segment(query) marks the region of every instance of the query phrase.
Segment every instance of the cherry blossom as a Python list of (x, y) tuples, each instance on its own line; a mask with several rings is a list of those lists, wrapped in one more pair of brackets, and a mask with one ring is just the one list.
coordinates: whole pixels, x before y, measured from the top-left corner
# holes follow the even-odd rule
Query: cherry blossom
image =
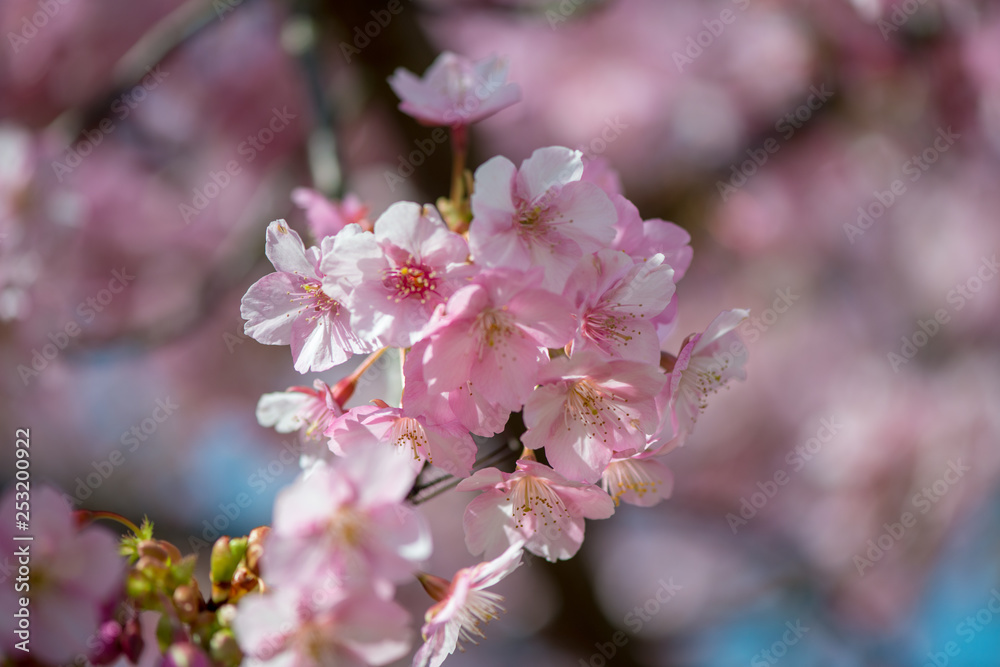
[(748, 356), (746, 347), (740, 338), (737, 328), (749, 315), (749, 310), (736, 309), (723, 312), (713, 320), (703, 333), (693, 335), (685, 342), (670, 374), (669, 380), (660, 398), (664, 413), (663, 420), (670, 420), (674, 432), (681, 441), (692, 432), (699, 414), (706, 409), (709, 395), (715, 393), (733, 379), (746, 380), (745, 364)]
[(337, 417), (343, 414), (343, 410), (337, 401), (332, 388), (321, 380), (316, 379), (313, 388), (294, 386), (283, 392), (275, 392), (263, 395), (258, 402), (256, 414), (259, 425), (267, 427), (274, 427), (278, 433), (288, 433), (299, 431), (302, 443), (302, 451), (299, 464), (305, 469), (311, 468), (317, 461), (330, 459), (331, 452), (327, 443), (326, 431)]
[(674, 271), (674, 282), (679, 281), (685, 274), (691, 263), (693, 251), (690, 245), (690, 235), (684, 229), (673, 223), (658, 219), (643, 220), (636, 206), (622, 195), (612, 197), (618, 220), (615, 224), (615, 237), (610, 247), (625, 252), (637, 260), (647, 260), (655, 254), (664, 254), (664, 260)]
[(475, 403), (467, 394), (473, 387), (487, 403), (511, 411), (519, 409), (536, 384), (537, 373), (547, 358), (546, 348), (560, 348), (570, 340), (574, 327), (569, 305), (562, 297), (539, 289), (525, 286), (522, 274), (504, 271), (489, 271), (482, 273), (452, 296), (445, 307), (439, 310), (425, 332), (427, 342), (422, 355), (424, 377), (430, 392), (455, 392), (451, 405), (461, 423), (474, 432), (481, 428)]
[(356, 331), (369, 338), (377, 338), (392, 346), (410, 347), (418, 340), (421, 330), (428, 322), (436, 306), (444, 302), (457, 288), (459, 279), (467, 275), (468, 248), (464, 238), (448, 229), (434, 208), (409, 202), (397, 202), (381, 215), (375, 223), (374, 234), (354, 232), (338, 234), (331, 253), (324, 256), (320, 269), (327, 275), (323, 286), (328, 295), (349, 305), (352, 315), (351, 323)]
[[(29, 533), (14, 533), (15, 508), (18, 502), (24, 502), (24, 496), (19, 498), (15, 487), (11, 485), (0, 504), (0, 514), (4, 519), (0, 532), (0, 540), (7, 554), (16, 554), (22, 549), (30, 562), (30, 577), (24, 583), (28, 588), (15, 589), (13, 578), (0, 587), (1, 643), (7, 655), (23, 655), (14, 645), (21, 641), (15, 631), (18, 627), (17, 613), (21, 608), (20, 599), (26, 596), (30, 599), (30, 644), (31, 657), (43, 663), (55, 665), (69, 662), (94, 647), (87, 645), (105, 619), (104, 608), (122, 593), (125, 562), (119, 555), (117, 542), (112, 533), (99, 526), (77, 527), (71, 507), (56, 490), (48, 486), (34, 487), (30, 493), (30, 542), (14, 541), (15, 536)], [(11, 556), (11, 562), (17, 562), (17, 557)]]
[(345, 582), (371, 582), (385, 597), (392, 593), (392, 583), (405, 580), (431, 552), (430, 536), (423, 515), (403, 502), (417, 474), (407, 457), (400, 455), (387, 445), (351, 451), (350, 456), (335, 459), (332, 464), (316, 466), (309, 476), (301, 477), (281, 491), (275, 503), (273, 525), (264, 553), (263, 571), (266, 582), (280, 586), (297, 585), (325, 576), (334, 576)]
[(422, 632), (425, 642), (418, 650), (413, 661), (414, 667), (438, 667), (457, 649), (462, 650), (461, 641), (476, 643), (476, 637), (485, 638), (480, 626), (497, 617), (503, 597), (485, 589), (493, 586), (510, 574), (521, 564), (522, 544), (518, 542), (513, 544), (496, 559), (459, 570), (450, 582), (435, 576), (421, 573), (418, 577), (425, 589), (438, 602), (426, 611)]
[(364, 589), (342, 589), (334, 579), (319, 579), (308, 588), (292, 588), (261, 595), (248, 596), (240, 601), (234, 624), (235, 633), (245, 656), (244, 666), (319, 667), (330, 665), (361, 667), (385, 665), (405, 655), (410, 650), (411, 632), (408, 626), (409, 614), (394, 602), (381, 599), (372, 591)]
[(389, 79), (389, 84), (402, 101), (398, 107), (426, 125), (465, 126), (484, 119), (521, 100), (520, 86), (507, 82), (507, 62), (497, 56), (476, 61), (448, 52), (442, 52), (421, 78), (403, 68), (398, 68)]
[(526, 550), (553, 562), (574, 557), (584, 538), (584, 518), (601, 519), (610, 517), (614, 512), (614, 501), (606, 492), (591, 484), (571, 481), (539, 462), (521, 458), (514, 473), (506, 473), (494, 468), (481, 469), (455, 487), (460, 491), (484, 490), (467, 507), (464, 518), (466, 544), (471, 554), (485, 553), (485, 558), (493, 558), (504, 552), (509, 545), (524, 541)]
[(390, 407), (379, 400), (377, 405), (360, 406), (350, 410), (332, 423), (327, 433), (330, 437), (331, 446), (339, 454), (348, 455), (357, 448), (370, 447), (377, 443), (389, 444), (404, 452), (419, 471), (425, 461), (451, 474), (464, 477), (469, 475), (476, 456), (476, 446), (468, 431), (454, 420), (444, 424), (430, 424), (420, 417), (408, 416), (402, 409)]
[(571, 358), (561, 357), (552, 360), (539, 376), (539, 386), (526, 402), (524, 409), (524, 422), (527, 429), (521, 440), (530, 449), (544, 449), (550, 465), (560, 474), (569, 479), (585, 482), (596, 482), (616, 451), (645, 449), (647, 434), (656, 429), (659, 419), (655, 398), (667, 380), (657, 366), (628, 361), (604, 362), (594, 353), (582, 353)]
[(582, 260), (568, 282), (567, 295), (578, 311), (580, 324), (576, 337), (571, 345), (571, 353), (576, 354), (582, 350), (590, 350), (607, 359), (626, 359), (652, 364), (659, 364), (660, 342), (653, 319), (665, 310), (675, 291), (672, 279), (673, 269), (663, 263), (663, 254), (654, 254), (645, 262), (636, 262), (623, 252), (604, 248), (593, 256)]
[(321, 250), (314, 247), (306, 248), (298, 234), (287, 226), (284, 220), (276, 220), (267, 227), (266, 255), (277, 271), (263, 277), (248, 290), (242, 300), (241, 315), (246, 320), (245, 333), (261, 343), (272, 345), (291, 345), (295, 370), (301, 373), (326, 370), (345, 361), (354, 353), (370, 352), (378, 347), (377, 341), (361, 339), (350, 327), (350, 314), (343, 305), (326, 294), (322, 288), (323, 276), (319, 269), (322, 256), (333, 250), (333, 237), (324, 237)]
[(570, 274), (583, 256), (608, 245), (614, 238), (615, 211), (612, 202), (598, 185), (580, 180), (584, 169), (581, 152), (560, 147), (537, 149), (518, 169), (511, 161), (501, 156), (490, 159), (476, 170), (474, 192), (471, 199), (474, 218), (469, 230), (469, 245), (475, 262), (490, 267), (504, 267), (525, 271), (533, 267), (543, 267), (544, 274), (541, 284), (546, 289), (561, 292)]
[(617, 453), (608, 464), (601, 477), (601, 486), (613, 499), (616, 505), (621, 501), (641, 507), (650, 507), (670, 496), (673, 488), (673, 473), (653, 451)]
[(321, 239), (327, 236), (333, 236), (349, 224), (359, 224), (365, 231), (371, 231), (373, 224), (368, 218), (369, 209), (356, 195), (348, 194), (339, 202), (329, 200), (320, 193), (308, 188), (301, 187), (293, 190), (291, 196), (294, 203), (305, 211), (310, 230), (315, 239)]

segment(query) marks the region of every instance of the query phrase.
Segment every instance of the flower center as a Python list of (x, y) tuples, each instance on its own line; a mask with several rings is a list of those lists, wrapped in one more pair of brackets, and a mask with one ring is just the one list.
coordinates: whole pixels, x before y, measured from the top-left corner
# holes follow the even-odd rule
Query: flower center
[(637, 330), (629, 327), (631, 316), (617, 315), (602, 309), (588, 311), (582, 323), (582, 334), (594, 342), (603, 349), (608, 349), (618, 345), (627, 345)]
[(618, 399), (613, 394), (609, 396), (596, 387), (589, 380), (583, 379), (576, 382), (569, 388), (565, 403), (565, 418), (567, 422), (567, 428), (570, 428), (569, 421), (579, 421), (591, 433), (602, 431), (607, 434), (609, 428), (621, 428), (630, 422), (629, 414), (615, 400), (625, 401), (628, 399)]
[(613, 499), (617, 506), (622, 495), (629, 491), (634, 491), (640, 498), (647, 493), (656, 493), (662, 480), (656, 479), (647, 472), (643, 466), (627, 459), (618, 461), (612, 461), (603, 474), (601, 482), (604, 489)]
[(336, 316), (339, 312), (340, 307), (340, 303), (329, 296), (322, 290), (321, 284), (317, 281), (306, 281), (301, 284), (301, 292), (291, 296), (291, 300), (302, 304), (300, 311), (305, 310), (311, 310), (314, 312), (309, 317), (310, 321), (321, 315), (328, 313), (332, 316)]
[(402, 417), (394, 421), (390, 433), (391, 441), (397, 446), (411, 449), (415, 460), (421, 460), (426, 457), (428, 461), (433, 464), (430, 457), (428, 444), (425, 432), (422, 426), (416, 419), (408, 417)]
[(534, 525), (530, 527), (536, 532), (551, 525), (555, 526), (558, 532), (562, 531), (561, 522), (571, 517), (561, 497), (551, 489), (547, 483), (532, 476), (527, 475), (514, 484), (507, 499), (513, 501), (513, 516), (516, 528), (524, 528), (526, 516), (534, 519)]
[(421, 264), (412, 264), (408, 263), (398, 268), (387, 271), (383, 279), (383, 285), (392, 292), (386, 299), (399, 303), (404, 299), (415, 298), (423, 304), (427, 302), (428, 294), (437, 294), (436, 289), (438, 282), (436, 272)]
[(509, 337), (515, 332), (515, 328), (511, 322), (510, 316), (501, 310), (489, 309), (481, 312), (477, 317), (476, 325), (479, 333), (479, 360), (483, 359), (486, 347), (493, 348), (504, 344)]

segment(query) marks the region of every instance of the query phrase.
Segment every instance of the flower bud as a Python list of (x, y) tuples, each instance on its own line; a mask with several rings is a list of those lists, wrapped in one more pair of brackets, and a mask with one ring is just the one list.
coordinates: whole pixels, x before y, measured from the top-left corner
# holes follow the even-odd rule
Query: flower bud
[(183, 642), (173, 645), (168, 648), (161, 663), (162, 667), (212, 667), (211, 662), (204, 652), (189, 642)]
[(187, 585), (183, 585), (176, 588), (173, 594), (173, 601), (177, 611), (178, 615), (182, 621), (189, 622), (195, 618), (199, 612), (202, 601), (201, 596), (193, 586)]
[(213, 660), (227, 666), (235, 666), (240, 664), (242, 656), (239, 646), (231, 630), (227, 629), (223, 629), (215, 633), (210, 641), (210, 655)]
[(105, 665), (114, 662), (122, 652), (121, 640), (123, 633), (123, 628), (117, 621), (109, 620), (101, 625), (94, 638), (96, 645), (88, 656), (88, 660), (95, 665)]
[(264, 543), (270, 531), (270, 527), (266, 526), (261, 526), (252, 530), (248, 536), (246, 556), (245, 562), (248, 570), (255, 575), (259, 577), (260, 573), (259, 565), (261, 556), (263, 555)]
[(138, 617), (128, 619), (124, 625), (120, 643), (123, 655), (133, 664), (137, 664), (145, 646), (140, 623)]
[(145, 557), (164, 563), (168, 562), (169, 554), (161, 545), (158, 540), (144, 540), (138, 544), (137, 549), (140, 558)]

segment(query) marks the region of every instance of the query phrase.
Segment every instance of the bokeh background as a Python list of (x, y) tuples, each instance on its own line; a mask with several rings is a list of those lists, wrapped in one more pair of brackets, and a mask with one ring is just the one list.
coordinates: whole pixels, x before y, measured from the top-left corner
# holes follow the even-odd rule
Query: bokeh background
[[(672, 499), (652, 509), (622, 508), (610, 521), (590, 522), (580, 556), (554, 566), (534, 558), (503, 585), (508, 613), (488, 627), (489, 640), (449, 660), (454, 665), (984, 665), (1000, 665), (1000, 282), (1000, 5), (984, 0), (398, 0), (379, 2), (3, 0), (0, 9), (0, 345), (3, 438), (31, 427), (33, 480), (53, 482), (84, 507), (149, 517), (187, 552), (220, 532), (239, 535), (269, 520), (273, 496), (296, 472), (282, 451), (296, 445), (257, 425), (253, 410), (260, 394), (313, 380), (294, 373), (288, 348), (263, 346), (243, 336), (239, 297), (270, 268), (263, 256), (264, 226), (280, 216), (305, 233), (305, 214), (289, 197), (301, 185), (337, 198), (353, 192), (377, 214), (397, 199), (432, 202), (448, 188), (448, 146), (426, 150), (431, 131), (399, 113), (385, 78), (399, 65), (421, 73), (442, 49), (477, 57), (504, 54), (525, 101), (474, 127), (471, 165), (500, 153), (518, 162), (540, 146), (567, 145), (614, 166), (642, 215), (672, 220), (692, 233), (695, 262), (679, 286), (680, 324), (672, 349), (726, 308), (750, 307), (748, 380), (716, 396), (687, 446), (669, 456), (677, 481)], [(429, 571), (445, 576), (473, 561), (462, 544), (460, 516), (469, 497), (451, 493), (426, 504), (437, 546)], [(350, 403), (392, 393), (395, 369), (391, 364)], [(428, 600), (417, 586), (400, 591), (418, 619)], [(415, 150), (422, 161), (400, 182), (396, 177)], [(353, 365), (321, 375), (331, 384)]]

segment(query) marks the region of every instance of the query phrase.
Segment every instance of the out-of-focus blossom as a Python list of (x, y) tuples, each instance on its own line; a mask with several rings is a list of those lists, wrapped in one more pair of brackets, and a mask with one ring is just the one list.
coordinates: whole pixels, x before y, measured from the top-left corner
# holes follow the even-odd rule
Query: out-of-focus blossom
[(474, 218), (469, 230), (469, 245), (474, 261), (488, 267), (502, 267), (524, 271), (537, 267), (543, 268), (542, 287), (560, 293), (570, 274), (585, 254), (595, 252), (613, 241), (616, 215), (612, 202), (599, 186), (580, 180), (584, 170), (581, 152), (559, 147), (549, 147), (537, 150), (517, 168), (511, 161), (502, 156), (493, 157), (476, 170), (474, 191), (471, 201)]
[(330, 665), (349, 667), (363, 667), (385, 665), (405, 655), (410, 650), (411, 632), (408, 627), (409, 615), (397, 603), (380, 599), (372, 590), (344, 590), (334, 582), (320, 580), (311, 587), (299, 589), (293, 588), (262, 595), (245, 596), (240, 602), (233, 626), (247, 665), (257, 667), (322, 667)]
[(625, 253), (609, 249), (603, 249), (595, 255), (582, 260), (567, 283), (567, 295), (579, 314), (579, 328), (570, 350), (574, 355), (581, 351), (592, 351), (606, 359), (625, 359), (654, 365), (659, 363), (660, 343), (653, 319), (664, 311), (674, 294), (673, 269), (663, 263), (663, 255), (657, 254), (644, 261), (636, 262)]
[(494, 468), (481, 469), (457, 486), (458, 491), (484, 490), (467, 507), (464, 518), (466, 544), (472, 554), (485, 553), (485, 558), (493, 558), (502, 553), (511, 545), (523, 541), (527, 550), (552, 562), (573, 558), (584, 540), (584, 519), (604, 519), (614, 514), (614, 502), (608, 494), (594, 485), (568, 480), (547, 466), (532, 460), (520, 459), (514, 473), (505, 473)]
[(658, 366), (630, 361), (604, 361), (595, 353), (581, 353), (570, 358), (560, 357), (552, 360), (538, 376), (539, 385), (528, 399), (524, 408), (524, 422), (527, 429), (521, 440), (530, 449), (544, 449), (549, 463), (561, 475), (569, 479), (595, 483), (610, 461), (614, 452), (644, 449), (647, 435), (655, 429), (659, 419), (655, 398), (665, 384), (666, 378)]
[[(89, 650), (88, 642), (98, 631), (108, 604), (121, 594), (125, 564), (118, 552), (118, 543), (111, 533), (96, 525), (78, 529), (71, 508), (57, 491), (47, 486), (36, 487), (30, 491), (30, 531), (14, 532), (17, 507), (28, 500), (27, 494), (11, 485), (0, 504), (0, 515), (4, 520), (0, 532), (0, 541), (12, 560), (28, 567), (30, 571), (23, 588), (15, 586), (12, 577), (0, 590), (0, 629), (4, 633), (0, 640), (8, 656), (19, 655), (14, 646), (23, 639), (30, 639), (31, 656), (45, 664), (62, 664)], [(26, 629), (18, 623), (21, 608), (29, 614), (28, 632), (20, 639), (15, 630)], [(17, 535), (32, 535), (32, 541), (14, 541)], [(20, 599), (30, 600), (29, 607), (21, 607)]]
[(373, 224), (368, 218), (369, 209), (355, 194), (348, 194), (339, 202), (329, 200), (320, 193), (309, 188), (299, 187), (292, 190), (291, 197), (295, 205), (304, 210), (311, 233), (317, 241), (327, 236), (334, 236), (348, 224), (357, 224), (367, 231), (372, 231)]
[(291, 345), (295, 369), (301, 373), (326, 370), (345, 361), (354, 353), (372, 352), (377, 346), (375, 342), (361, 338), (350, 327), (350, 314), (343, 305), (326, 294), (322, 287), (323, 275), (320, 270), (322, 257), (333, 251), (334, 237), (324, 237), (321, 250), (314, 247), (306, 248), (298, 234), (287, 226), (284, 220), (276, 220), (267, 227), (266, 253), (277, 271), (262, 278), (249, 288), (242, 301), (241, 314), (246, 321), (245, 333), (262, 343), (272, 345)]
[(495, 559), (459, 570), (450, 582), (435, 576), (421, 573), (418, 577), (425, 590), (438, 602), (427, 610), (422, 633), (425, 642), (416, 653), (413, 663), (414, 667), (439, 667), (465, 641), (476, 643), (476, 637), (485, 638), (480, 626), (497, 617), (497, 611), (501, 610), (502, 596), (483, 590), (496, 584), (515, 570), (521, 563), (523, 544), (515, 543)]
[(507, 82), (507, 62), (495, 56), (476, 61), (448, 52), (441, 53), (421, 79), (405, 68), (398, 68), (389, 79), (389, 84), (402, 101), (399, 106), (401, 110), (427, 125), (457, 126), (468, 125), (488, 117), (521, 100), (520, 86)]
[(416, 476), (408, 456), (400, 454), (389, 447), (373, 443), (372, 447), (352, 451), (349, 456), (335, 459), (332, 464), (316, 466), (308, 476), (300, 477), (280, 493), (275, 503), (273, 525), (264, 552), (263, 573), (266, 582), (280, 586), (306, 585), (311, 581), (331, 576), (356, 586), (358, 581), (369, 581), (386, 597), (392, 592), (392, 583), (405, 580), (431, 552), (430, 536), (423, 515), (403, 502)]
[(325, 274), (324, 289), (329, 296), (349, 305), (352, 325), (359, 334), (398, 347), (410, 347), (416, 342), (436, 307), (446, 301), (459, 285), (458, 280), (465, 274), (468, 247), (463, 237), (449, 230), (434, 208), (409, 202), (397, 202), (379, 217), (375, 224), (374, 233), (352, 233), (337, 237), (332, 252), (325, 254), (320, 267)]

